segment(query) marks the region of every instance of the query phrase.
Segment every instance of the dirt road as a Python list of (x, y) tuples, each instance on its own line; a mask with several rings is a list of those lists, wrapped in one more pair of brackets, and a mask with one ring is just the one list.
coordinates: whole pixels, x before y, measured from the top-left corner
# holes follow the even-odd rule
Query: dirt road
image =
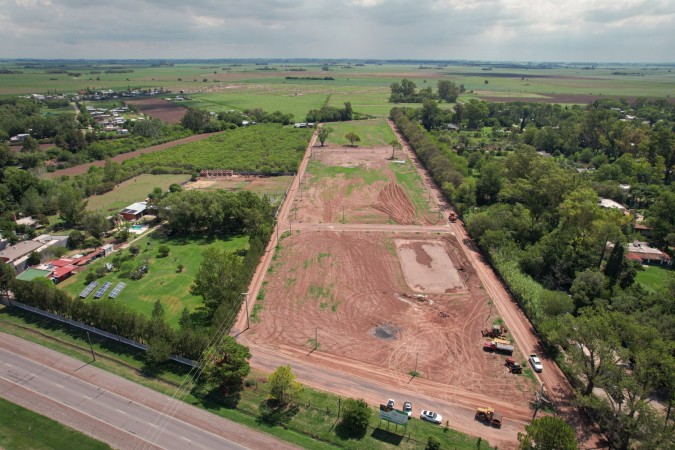
[[(164, 150), (183, 144), (199, 141), (218, 134), (219, 133), (205, 133), (191, 136), (138, 150), (121, 154), (112, 158), (112, 161), (118, 163), (135, 158), (141, 155)], [(105, 161), (100, 160), (89, 163), (87, 163), (47, 173), (43, 177), (51, 179), (58, 178), (62, 176), (72, 176), (84, 174), (93, 166), (100, 167), (104, 167)]]

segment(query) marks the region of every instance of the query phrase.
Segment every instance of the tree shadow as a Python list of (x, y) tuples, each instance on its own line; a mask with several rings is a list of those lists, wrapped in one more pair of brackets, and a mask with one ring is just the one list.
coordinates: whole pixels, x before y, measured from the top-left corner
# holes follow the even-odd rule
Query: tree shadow
[(257, 420), (260, 423), (272, 426), (277, 425), (283, 425), (290, 421), (299, 411), (299, 407), (293, 403), (280, 403), (275, 400), (264, 400), (259, 407), (260, 414)]
[(208, 389), (204, 385), (199, 384), (193, 388), (193, 394), (202, 399), (202, 404), (205, 409), (212, 410), (217, 410), (222, 408), (231, 409), (236, 409), (241, 399), (241, 394), (243, 390), (243, 384), (241, 383), (237, 385), (225, 387), (220, 387)]

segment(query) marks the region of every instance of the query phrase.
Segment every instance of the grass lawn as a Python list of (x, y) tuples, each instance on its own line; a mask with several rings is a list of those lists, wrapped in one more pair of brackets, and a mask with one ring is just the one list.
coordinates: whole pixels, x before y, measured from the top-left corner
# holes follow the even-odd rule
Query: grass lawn
[[(133, 268), (144, 264), (147, 257), (148, 272), (142, 279), (134, 281), (122, 276), (120, 271), (115, 271), (98, 280), (99, 286), (108, 281), (113, 284), (108, 294), (119, 281), (127, 284), (115, 301), (121, 302), (133, 310), (140, 312), (147, 316), (151, 316), (155, 301), (159, 299), (163, 304), (168, 323), (177, 327), (179, 318), (184, 307), (193, 312), (199, 310), (202, 304), (201, 297), (192, 295), (189, 291), (202, 260), (202, 251), (208, 246), (213, 246), (230, 251), (246, 250), (248, 242), (248, 236), (238, 236), (226, 238), (193, 237), (187, 238), (182, 237), (164, 238), (157, 233), (143, 237), (134, 243), (140, 247), (140, 252), (131, 262)], [(85, 279), (87, 271), (96, 266), (112, 261), (114, 254), (94, 263), (87, 269), (59, 284), (60, 288), (76, 298), (86, 285)], [(164, 258), (156, 257), (160, 245), (167, 245), (170, 249), (169, 257)], [(179, 263), (185, 267), (181, 273), (176, 270)], [(92, 294), (87, 297), (86, 301), (95, 301)], [(130, 255), (129, 249), (121, 250), (125, 255)], [(107, 299), (107, 293), (103, 298)]]
[(344, 122), (332, 123), (324, 125), (333, 128), (334, 132), (329, 135), (327, 142), (331, 144), (344, 145), (349, 145), (349, 141), (345, 138), (345, 134), (352, 132), (356, 133), (362, 140), (356, 144), (362, 147), (376, 147), (387, 146), (395, 137), (392, 130), (384, 119), (375, 119), (371, 120)]
[(143, 201), (156, 186), (166, 191), (170, 185), (175, 183), (180, 184), (188, 180), (190, 177), (184, 174), (178, 175), (156, 175), (144, 174), (126, 181), (116, 186), (113, 190), (102, 195), (95, 195), (88, 198), (87, 210), (92, 211), (99, 211), (103, 213), (117, 212), (129, 205), (133, 203)]
[(643, 266), (644, 270), (643, 271), (639, 271), (636, 277), (636, 282), (640, 283), (644, 288), (652, 292), (655, 292), (666, 287), (668, 278), (675, 276), (675, 271), (667, 267), (649, 266)]
[(69, 450), (74, 448), (87, 449), (111, 449), (108, 445), (94, 439), (44, 416), (40, 415), (29, 410), (0, 398), (0, 447), (7, 450), (18, 449), (58, 449)]

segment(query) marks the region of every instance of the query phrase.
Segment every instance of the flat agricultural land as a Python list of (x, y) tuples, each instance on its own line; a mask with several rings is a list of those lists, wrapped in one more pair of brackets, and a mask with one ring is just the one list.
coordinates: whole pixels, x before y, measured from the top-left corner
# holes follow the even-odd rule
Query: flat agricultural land
[(146, 98), (125, 100), (126, 104), (136, 107), (141, 112), (153, 118), (155, 118), (171, 124), (179, 123), (187, 110), (184, 106), (163, 99), (163, 98), (154, 97), (152, 98)]
[(196, 181), (186, 183), (182, 188), (187, 189), (237, 191), (246, 190), (256, 193), (261, 196), (266, 195), (271, 198), (280, 198), (287, 190), (293, 178), (292, 176), (251, 176), (236, 175), (229, 177), (217, 177), (211, 178), (201, 177)]
[(259, 298), (249, 339), (267, 347), (286, 346), (312, 351), (318, 333), (318, 347), (322, 353), (358, 362), (365, 371), (372, 367), (394, 373), (407, 380), (415, 366), (422, 377), (524, 408), (528, 407), (535, 384), (527, 377), (508, 374), (502, 357), (482, 351), (481, 329), (492, 325), (493, 316), (488, 298), (470, 264), (463, 255), (454, 237), (450, 234), (345, 232), (333, 231), (308, 231), (295, 233), (283, 240), (266, 278), (264, 293)]
[(158, 187), (165, 191), (172, 184), (181, 184), (187, 181), (190, 177), (187, 175), (157, 175), (143, 174), (119, 184), (111, 191), (101, 195), (94, 195), (87, 198), (87, 210), (92, 211), (99, 211), (108, 214), (119, 211), (125, 207), (133, 203), (143, 201), (154, 188)]
[[(108, 294), (120, 281), (127, 284), (115, 301), (121, 302), (133, 310), (150, 317), (156, 300), (160, 300), (164, 306), (167, 322), (177, 327), (183, 308), (187, 307), (191, 312), (199, 314), (202, 304), (201, 297), (195, 296), (189, 292), (202, 260), (202, 252), (208, 245), (231, 251), (245, 250), (249, 242), (246, 236), (217, 239), (197, 237), (193, 238), (165, 238), (157, 233), (153, 233), (149, 236), (144, 236), (133, 244), (140, 246), (140, 252), (131, 262), (133, 268), (147, 263), (148, 271), (140, 280), (132, 280), (122, 275), (122, 271), (115, 271), (98, 280), (100, 286), (106, 281), (114, 284), (102, 299), (108, 299)], [(88, 266), (78, 274), (60, 283), (58, 287), (76, 298), (86, 286), (85, 278), (88, 270), (112, 260), (115, 253)], [(161, 259), (157, 256), (159, 245), (167, 245), (170, 249), (169, 255)], [(184, 266), (183, 271), (178, 273), (177, 267), (180, 263)], [(92, 293), (87, 297), (86, 301), (95, 301)], [(129, 255), (129, 249), (119, 249), (124, 254)]]
[(46, 417), (0, 398), (0, 447), (7, 450), (22, 449), (47, 450), (47, 449), (68, 450), (75, 448), (88, 449), (111, 449), (108, 445)]
[(393, 132), (386, 121), (382, 119), (369, 120), (342, 122), (325, 124), (324, 126), (332, 128), (334, 132), (328, 136), (327, 143), (343, 146), (348, 145), (349, 141), (344, 136), (351, 132), (355, 133), (362, 139), (357, 143), (358, 146), (371, 147), (375, 146), (380, 147), (387, 146), (395, 137)]
[(413, 163), (400, 150), (396, 155), (402, 159), (388, 160), (392, 152), (391, 147), (347, 147), (330, 145), (325, 147), (313, 147), (313, 154), (302, 181), (301, 195), (296, 195), (290, 217), (293, 222), (360, 223), (435, 224), (439, 219), (438, 211), (429, 201), (429, 196)]

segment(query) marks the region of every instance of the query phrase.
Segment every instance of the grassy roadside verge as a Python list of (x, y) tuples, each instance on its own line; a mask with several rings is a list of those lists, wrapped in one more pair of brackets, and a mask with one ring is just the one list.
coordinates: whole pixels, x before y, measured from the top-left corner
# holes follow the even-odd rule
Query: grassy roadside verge
[(24, 408), (20, 406), (0, 398), (0, 447), (7, 450), (20, 449), (32, 449), (39, 450), (44, 449), (69, 450), (75, 448), (98, 450), (111, 449), (108, 445), (53, 420)]
[[(366, 438), (359, 440), (346, 439), (336, 435), (338, 397), (332, 394), (307, 388), (295, 400), (290, 408), (272, 413), (266, 407), (267, 390), (266, 385), (267, 373), (252, 371), (242, 390), (225, 397), (215, 394), (204, 397), (197, 397), (191, 394), (185, 396), (184, 401), (225, 418), (309, 449), (325, 449), (334, 448), (357, 449), (363, 448), (384, 449), (394, 448), (405, 449), (420, 449), (424, 447), (429, 436), (435, 436), (442, 442), (443, 448), (468, 449), (489, 449), (489, 444), (442, 426), (437, 426), (415, 419), (411, 420), (405, 432), (400, 426), (396, 431), (394, 425), (380, 424), (375, 409)], [(4, 332), (18, 336), (86, 362), (91, 362), (91, 356), (85, 334), (70, 329), (59, 324), (12, 311), (3, 306), (0, 310), (0, 327)], [(170, 366), (169, 370), (148, 376), (143, 373), (142, 353), (111, 342), (98, 341), (92, 338), (93, 347), (98, 359), (93, 365), (165, 394), (172, 395), (188, 371), (178, 366)]]

